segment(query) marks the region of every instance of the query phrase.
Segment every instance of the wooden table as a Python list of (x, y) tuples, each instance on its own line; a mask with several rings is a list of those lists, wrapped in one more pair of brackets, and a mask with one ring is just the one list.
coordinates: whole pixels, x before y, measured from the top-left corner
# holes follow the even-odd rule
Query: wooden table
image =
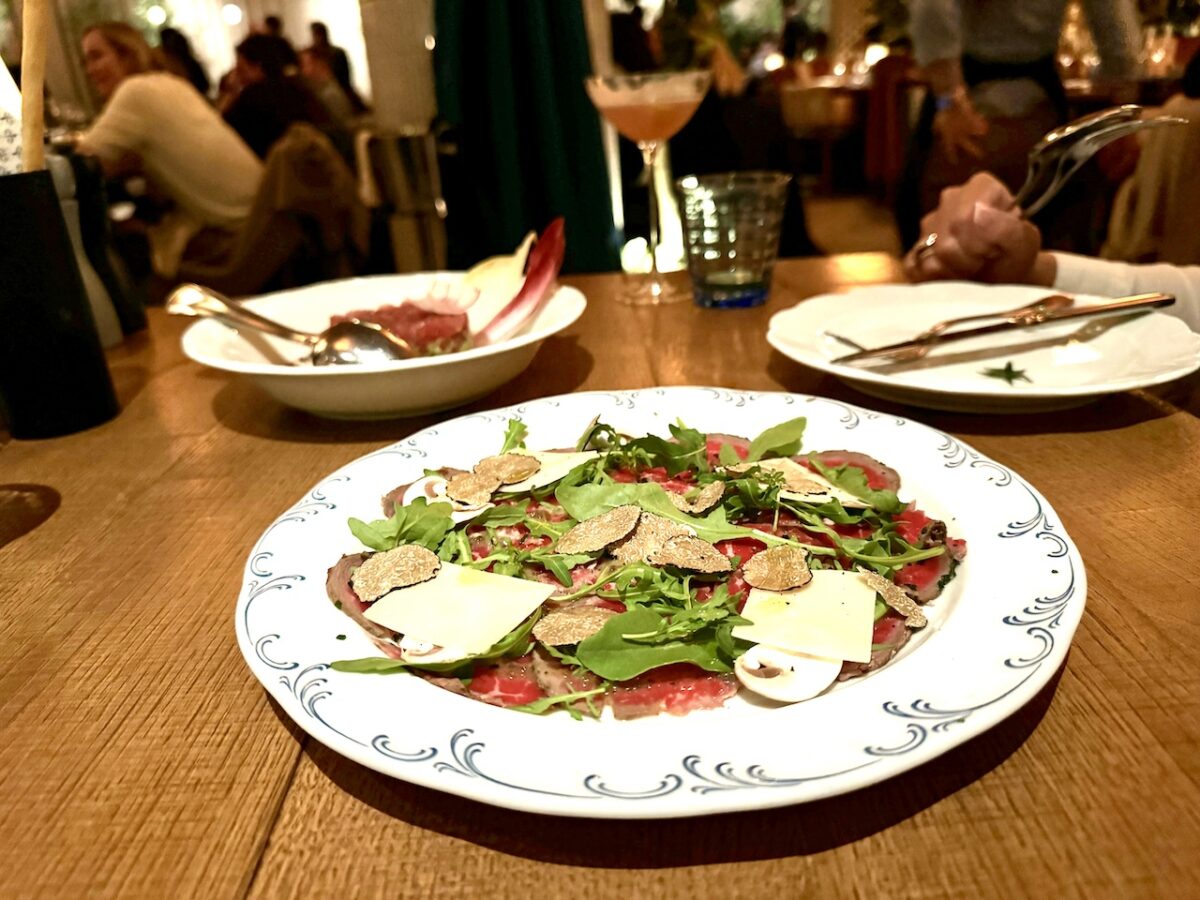
[[(325, 749), (292, 725), (250, 675), (235, 644), (232, 613), (246, 553), (268, 523), (321, 476), (364, 453), (433, 422), (329, 423), (280, 407), (245, 381), (198, 367), (179, 352), (180, 322), (153, 310), (150, 329), (111, 356), (124, 411), (111, 423), (75, 436), (40, 442), (8, 442), (0, 452), (0, 585), (0, 894), (6, 897), (535, 896), (1184, 896), (1200, 889), (1200, 427), (1200, 380), (1192, 378), (1155, 394), (1125, 393), (1073, 412), (1011, 417), (969, 417), (903, 409), (904, 414), (956, 434), (1028, 477), (1054, 504), (1087, 563), (1092, 591), (1065, 670), (1032, 703), (1002, 725), (903, 777), (841, 798), (771, 811), (661, 822), (563, 820), (494, 809), (378, 775)], [(758, 311), (622, 310), (611, 301), (614, 276), (572, 279), (591, 299), (582, 321), (545, 345), (530, 371), (475, 407), (479, 409), (574, 390), (693, 384), (814, 392), (882, 407), (771, 352), (763, 337), (769, 314), (811, 294), (897, 277), (897, 265), (885, 256), (863, 255), (781, 263), (771, 305)], [(17, 536), (56, 495), (62, 505), (33, 531)]]

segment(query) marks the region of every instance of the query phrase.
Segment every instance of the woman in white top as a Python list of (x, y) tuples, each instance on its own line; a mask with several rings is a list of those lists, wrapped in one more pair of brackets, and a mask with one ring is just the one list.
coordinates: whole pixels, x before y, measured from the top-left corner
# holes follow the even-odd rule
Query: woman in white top
[(1005, 186), (989, 173), (978, 173), (961, 186), (944, 190), (938, 207), (922, 219), (922, 229), (927, 238), (916, 245), (904, 258), (905, 270), (911, 280), (962, 279), (994, 283), (1037, 284), (1063, 291), (1113, 297), (1152, 292), (1171, 293), (1177, 302), (1162, 311), (1182, 319), (1193, 331), (1200, 332), (1200, 266), (1178, 266), (1164, 263), (1140, 265), (1041, 250), (1041, 232), (1014, 209), (1014, 199)]
[(172, 202), (173, 208), (149, 230), (153, 266), (158, 274), (171, 278), (175, 273), (190, 241), (207, 228), (233, 234), (246, 222), (262, 176), (262, 163), (189, 82), (166, 72), (154, 71), (152, 51), (135, 29), (122, 23), (106, 23), (89, 28), (81, 39), (87, 74), (106, 106), (80, 143), (79, 151), (97, 156), (110, 174), (142, 172), (159, 194)]

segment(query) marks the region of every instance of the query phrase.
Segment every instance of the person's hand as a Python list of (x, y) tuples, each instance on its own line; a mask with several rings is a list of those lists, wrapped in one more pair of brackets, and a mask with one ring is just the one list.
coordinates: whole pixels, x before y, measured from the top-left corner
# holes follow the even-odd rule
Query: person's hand
[(959, 87), (950, 99), (949, 105), (936, 112), (933, 121), (933, 132), (943, 147), (948, 161), (953, 164), (957, 163), (961, 153), (976, 159), (983, 158), (983, 149), (979, 141), (988, 131), (988, 124), (985, 118), (975, 109), (965, 91)]
[(1050, 286), (1054, 279), (1056, 264), (1052, 255), (1041, 252), (1041, 235), (1037, 228), (1022, 217), (1014, 207), (1014, 198), (999, 180), (987, 172), (974, 175), (965, 184), (943, 191), (937, 208), (922, 219), (922, 229), (926, 236), (904, 258), (904, 269), (910, 280), (916, 282), (941, 279), (964, 279), (995, 283), (1026, 283)]
[(733, 97), (740, 96), (745, 90), (748, 80), (747, 74), (732, 54), (724, 42), (719, 42), (714, 46), (711, 61), (713, 84), (720, 96), (727, 97)]

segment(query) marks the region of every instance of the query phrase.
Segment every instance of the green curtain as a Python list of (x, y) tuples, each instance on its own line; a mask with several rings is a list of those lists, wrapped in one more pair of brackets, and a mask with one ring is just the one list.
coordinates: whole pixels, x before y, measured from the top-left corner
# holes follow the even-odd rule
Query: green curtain
[(486, 256), (513, 251), (528, 230), (541, 230), (557, 215), (566, 218), (567, 249), (564, 270), (578, 272), (615, 270), (618, 266), (617, 244), (597, 116), (582, 85), (591, 68), (580, 0), (436, 0), (437, 41), (435, 59), (439, 113), (456, 153), (443, 158), (443, 185), (448, 207), (449, 263), (461, 269)]

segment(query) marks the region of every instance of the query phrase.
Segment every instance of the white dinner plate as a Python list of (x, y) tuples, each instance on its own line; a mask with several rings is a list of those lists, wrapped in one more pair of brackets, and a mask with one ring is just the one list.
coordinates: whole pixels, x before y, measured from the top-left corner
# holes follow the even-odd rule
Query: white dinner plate
[[(502, 807), (561, 815), (610, 818), (678, 817), (786, 805), (848, 792), (900, 774), (987, 730), (1028, 702), (1059, 668), (1084, 608), (1086, 583), (1082, 560), (1047, 502), (1022, 477), (949, 436), (912, 421), (810, 396), (690, 387), (615, 393), (579, 393), (451, 420), (360, 458), (320, 481), (267, 529), (250, 553), (236, 612), (237, 638), (249, 667), (282, 708), (307, 732), (344, 756), (391, 776)], [(720, 709), (634, 720), (573, 720), (563, 711), (540, 717), (494, 707), (444, 691), (411, 675), (356, 675), (329, 669), (333, 660), (379, 655), (372, 644), (325, 596), (326, 570), (344, 554), (362, 549), (346, 527), (347, 517), (378, 518), (380, 494), (439, 465), (467, 467), (500, 446), (506, 421), (517, 415), (529, 426), (529, 448), (571, 446), (596, 414), (625, 433), (663, 433), (678, 418), (703, 431), (754, 435), (773, 424), (802, 415), (808, 418), (804, 449), (855, 449), (875, 456), (900, 471), (902, 499), (912, 499), (969, 543), (967, 557), (943, 595), (926, 608), (931, 621), (891, 663), (869, 676), (838, 684), (822, 697), (772, 709), (737, 695)]]
[[(587, 307), (585, 297), (575, 288), (560, 286), (528, 324), (515, 335), (498, 343), (459, 352), (370, 365), (298, 366), (283, 364), (307, 356), (307, 347), (272, 337), (247, 337), (215, 320), (203, 319), (191, 324), (183, 336), (183, 351), (192, 359), (207, 366), (247, 376), (283, 404), (331, 418), (374, 419), (417, 415), (461, 405), (483, 396), (519, 375), (532, 361), (543, 340), (571, 325)], [(435, 281), (452, 285), (462, 278), (462, 273), (421, 273), (367, 277), (328, 282), (274, 293), (243, 301), (247, 307), (302, 331), (319, 332), (328, 327), (332, 315), (373, 308), (427, 295)]]
[[(1096, 318), (1046, 325), (935, 346), (925, 360), (902, 364), (850, 365), (831, 362), (853, 350), (830, 335), (844, 336), (868, 348), (900, 342), (947, 318), (1010, 310), (1052, 293), (1043, 287), (936, 282), (918, 285), (884, 285), (859, 288), (843, 294), (817, 296), (771, 317), (767, 339), (774, 348), (795, 361), (835, 376), (863, 392), (889, 400), (936, 409), (971, 412), (1024, 412), (1064, 408), (1084, 404), (1101, 395), (1168, 382), (1200, 369), (1200, 338), (1180, 320), (1158, 311), (1129, 319)], [(982, 374), (985, 369), (1003, 369), (1009, 361), (1030, 379), (1011, 382)], [(1075, 305), (1103, 304), (1107, 299), (1079, 295)]]

